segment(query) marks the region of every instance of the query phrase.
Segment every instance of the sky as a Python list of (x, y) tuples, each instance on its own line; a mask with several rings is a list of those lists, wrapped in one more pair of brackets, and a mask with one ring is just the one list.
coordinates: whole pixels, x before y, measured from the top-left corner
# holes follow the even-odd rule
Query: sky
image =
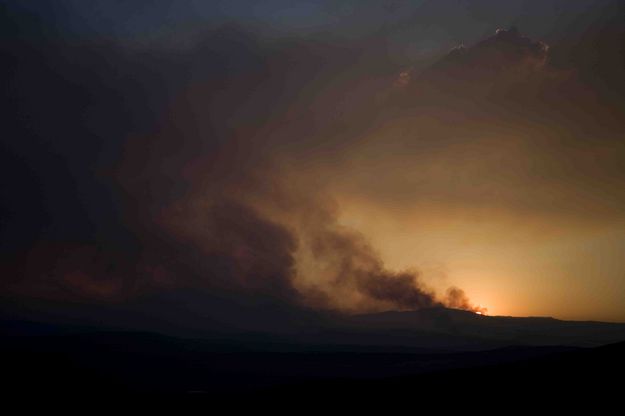
[(19, 2), (0, 0), (3, 99), (0, 208), (0, 294), (3, 303), (45, 300), (53, 305), (76, 303), (89, 305), (130, 304), (146, 297), (173, 294), (184, 305), (186, 290), (216, 295), (232, 302), (275, 302), (309, 310), (360, 313), (442, 306), (513, 316), (551, 316), (563, 319), (625, 321), (625, 142), (625, 31), (621, 24), (625, 8), (617, 1), (510, 0), (370, 1), (98, 1)]

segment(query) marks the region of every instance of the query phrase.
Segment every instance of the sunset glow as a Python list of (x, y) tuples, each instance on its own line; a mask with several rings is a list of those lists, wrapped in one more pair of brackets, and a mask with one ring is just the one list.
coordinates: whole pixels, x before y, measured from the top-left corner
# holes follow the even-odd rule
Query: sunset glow
[[(132, 302), (145, 296), (186, 289), (264, 297), (320, 312), (355, 314), (445, 307), (466, 310), (488, 315), (551, 316), (568, 319), (625, 320), (625, 263), (621, 257), (625, 245), (624, 104), (622, 84), (622, 26), (610, 20), (612, 3), (597, 8), (602, 24), (587, 17), (582, 3), (527, 14), (525, 0), (514, 0), (515, 7), (496, 8), (497, 19), (477, 13), (495, 6), (454, 4), (458, 20), (449, 20), (444, 2), (400, 2), (386, 8), (374, 3), (342, 9), (329, 4), (284, 9), (280, 3), (251, 12), (236, 1), (231, 5), (176, 6), (175, 23), (160, 26), (161, 7), (143, 20), (117, 5), (103, 6), (120, 25), (107, 26), (89, 9), (70, 1), (71, 22), (56, 22), (38, 6), (6, 6), (9, 35), (4, 45), (10, 84), (3, 162), (4, 194), (2, 241), (6, 242), (2, 290), (7, 299), (44, 299), (57, 302)], [(60, 30), (44, 37), (46, 24)]]
[(44, 412), (118, 413), (135, 405), (146, 413), (208, 414), (224, 407), (236, 413), (301, 413), (349, 413), (416, 414), (441, 406), (445, 413), (483, 413), (608, 414), (621, 407), (622, 386), (617, 382), (625, 372), (625, 0), (0, 0), (0, 350), (6, 409), (40, 406)]

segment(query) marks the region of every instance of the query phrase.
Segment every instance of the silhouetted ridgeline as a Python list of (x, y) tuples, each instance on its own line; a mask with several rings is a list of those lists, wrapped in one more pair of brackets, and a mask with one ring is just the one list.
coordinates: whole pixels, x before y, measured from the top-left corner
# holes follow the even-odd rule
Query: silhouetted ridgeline
[[(77, 327), (81, 330), (145, 331), (185, 338), (192, 338), (257, 345), (261, 341), (268, 345), (285, 345), (300, 349), (336, 348), (340, 346), (359, 346), (358, 348), (408, 349), (458, 351), (491, 349), (513, 345), (545, 345), (590, 347), (625, 341), (625, 324), (595, 322), (563, 321), (550, 318), (519, 318), (477, 315), (471, 312), (445, 308), (433, 308), (402, 312), (386, 312), (374, 314), (350, 316), (308, 309), (285, 303), (240, 297), (235, 301), (199, 291), (177, 291), (159, 295), (143, 297), (131, 302), (116, 304), (99, 304), (60, 302), (38, 300), (0, 303), (4, 324), (3, 333), (29, 335)], [(24, 321), (48, 323), (25, 325)]]

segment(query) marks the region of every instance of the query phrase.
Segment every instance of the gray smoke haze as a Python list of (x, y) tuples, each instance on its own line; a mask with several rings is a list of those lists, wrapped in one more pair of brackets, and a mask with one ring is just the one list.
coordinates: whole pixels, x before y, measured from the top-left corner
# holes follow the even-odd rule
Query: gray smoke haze
[[(363, 234), (343, 224), (332, 191), (345, 165), (381, 176), (397, 163), (392, 155), (383, 166), (363, 166), (350, 160), (364, 138), (394, 123), (427, 138), (412, 141), (428, 155), (460, 131), (477, 136), (484, 125), (519, 126), (520, 108), (536, 109), (529, 117), (546, 116), (571, 118), (580, 110), (567, 107), (571, 94), (595, 114), (597, 105), (576, 73), (551, 66), (546, 45), (521, 36), (516, 30), (499, 31), (477, 45), (453, 51), (425, 71), (410, 70), (389, 57), (384, 39), (328, 40), (298, 37), (275, 40), (232, 24), (205, 31), (194, 45), (183, 51), (132, 49), (114, 42), (72, 42), (40, 32), (40, 20), (12, 15), (10, 20), (21, 29), (2, 41), (2, 56), (9, 64), (1, 73), (9, 81), (2, 109), (8, 115), (2, 141), (2, 201), (3, 292), (8, 295), (122, 301), (142, 294), (180, 288), (247, 293), (313, 307), (355, 312), (395, 309), (404, 310), (443, 305), (478, 311), (461, 289), (452, 288), (442, 297), (424, 285), (419, 270), (391, 271)], [(578, 120), (586, 128), (599, 123), (601, 131), (613, 132), (622, 126), (617, 117), (596, 121), (582, 115)], [(404, 143), (386, 134), (374, 146), (382, 154), (391, 154)], [(371, 182), (370, 191), (382, 196), (384, 191)], [(542, 112), (557, 101), (559, 111)], [(567, 149), (555, 140), (543, 145)]]

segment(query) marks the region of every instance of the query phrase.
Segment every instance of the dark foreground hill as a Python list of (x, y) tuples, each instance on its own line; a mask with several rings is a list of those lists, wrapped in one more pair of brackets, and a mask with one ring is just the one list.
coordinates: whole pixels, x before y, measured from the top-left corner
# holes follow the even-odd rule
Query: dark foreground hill
[[(438, 368), (418, 374), (372, 379), (345, 379), (316, 381), (274, 389), (266, 397), (288, 397), (295, 402), (304, 402), (310, 391), (325, 403), (341, 402), (359, 408), (377, 408), (403, 412), (439, 411), (444, 414), (460, 412), (506, 414), (578, 413), (609, 414), (622, 408), (623, 374), (625, 367), (625, 342), (591, 349), (567, 350), (532, 348), (528, 350), (508, 349), (464, 355), (465, 363), (476, 357), (507, 357), (503, 360), (484, 361), (475, 365), (459, 365), (458, 361), (447, 368)], [(453, 357), (439, 356), (441, 362)]]
[(536, 404), (572, 408), (580, 404), (603, 405), (620, 397), (625, 366), (625, 343), (593, 348), (556, 347), (510, 347), (484, 351), (461, 352), (387, 351), (383, 349), (335, 348), (331, 346), (297, 350), (290, 346), (242, 345), (168, 337), (147, 333), (115, 332), (94, 332), (2, 337), (0, 350), (5, 386), (3, 396), (26, 405), (36, 403), (82, 403), (106, 405), (129, 399), (144, 405), (197, 406), (206, 410), (217, 404), (234, 406), (265, 405), (274, 406), (292, 404), (308, 408), (339, 403), (352, 407), (385, 406), (439, 406), (449, 409), (461, 409), (470, 404), (485, 407), (502, 401), (515, 408)]

